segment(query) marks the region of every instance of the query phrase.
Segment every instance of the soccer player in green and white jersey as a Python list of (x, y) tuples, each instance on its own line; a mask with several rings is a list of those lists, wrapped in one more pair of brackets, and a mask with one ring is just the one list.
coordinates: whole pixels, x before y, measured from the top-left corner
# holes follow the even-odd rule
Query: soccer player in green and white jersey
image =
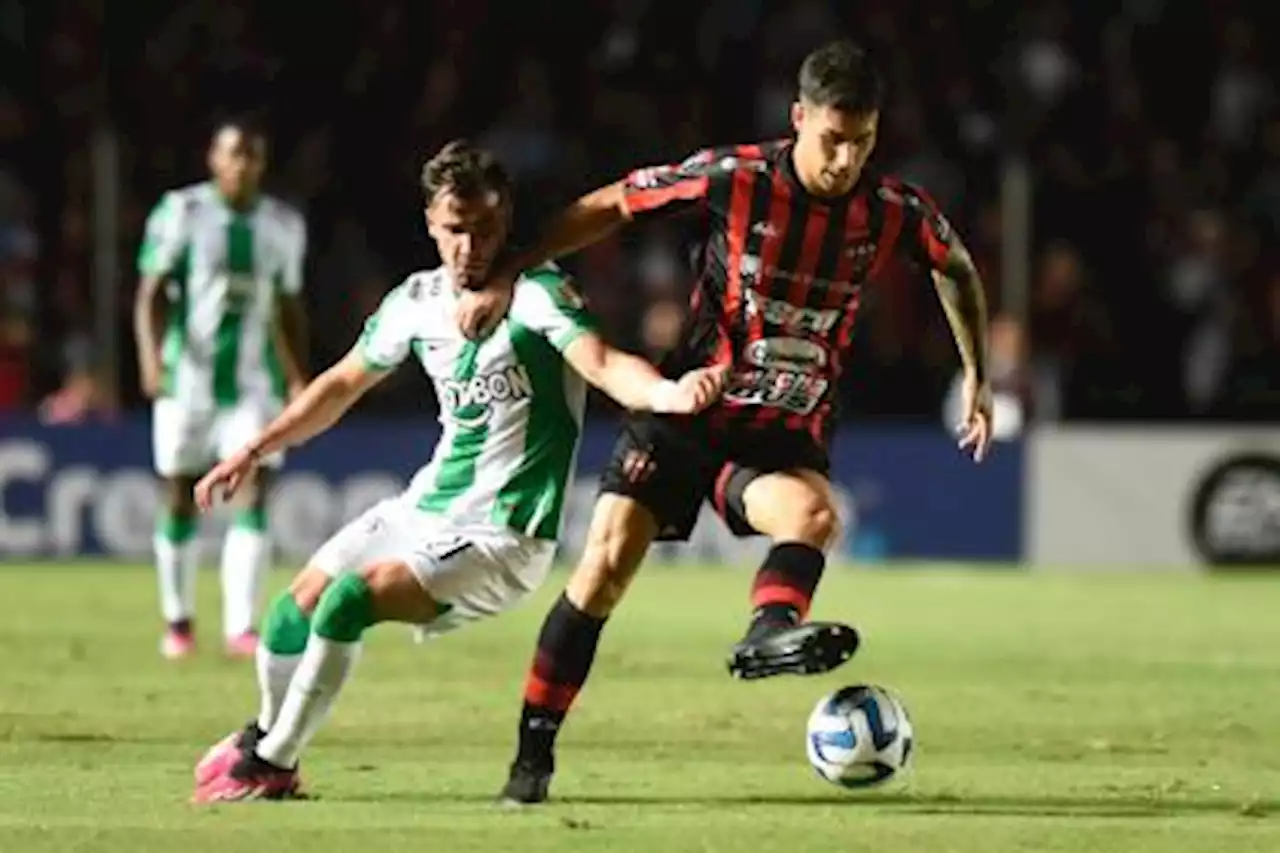
[[(155, 469), (168, 484), (154, 540), (162, 614), (168, 625), (160, 649), (167, 658), (184, 657), (195, 649), (192, 629), (196, 560), (196, 511), (191, 497), (194, 484), (217, 460), (227, 458), (280, 412), (287, 394), (301, 387), (303, 313), (300, 297), (306, 241), (304, 219), (294, 208), (258, 190), (267, 157), (264, 134), (246, 119), (223, 122), (214, 134), (208, 155), (211, 180), (167, 192), (149, 215), (137, 265), (141, 278), (135, 306), (135, 328), (142, 389), (153, 401), (153, 452)], [(260, 579), (269, 561), (265, 499), (268, 471), (283, 461), (278, 454), (268, 458), (232, 519), (222, 553), (223, 625), (228, 654), (252, 658), (258, 638), (253, 629)]]
[(412, 356), (435, 383), (444, 431), (430, 462), (417, 473), (405, 493), (376, 505), (333, 536), (269, 608), (257, 662), (262, 699), (258, 718), (210, 749), (196, 767), (196, 802), (287, 797), (298, 790), (298, 756), (321, 724), (356, 660), (365, 629), (384, 621), (410, 623), (431, 636), (509, 609), (539, 586), (552, 563), (581, 430), (586, 383), (594, 384), (629, 409), (693, 414), (719, 398), (725, 376), (719, 368), (695, 370), (674, 383), (647, 362), (605, 345), (571, 283), (553, 266), (527, 271), (517, 282), (509, 315), (487, 339), (469, 342), (457, 326), (454, 313), (461, 289), (481, 283), (506, 238), (511, 200), (506, 174), (487, 153), (458, 141), (443, 148), (422, 170), (427, 223), (444, 263), (437, 269), (416, 273), (388, 295), (349, 354), (310, 384), (262, 433), (197, 484), (196, 501), (202, 508), (239, 487), (267, 455), (310, 438), (330, 427), (363, 393)]

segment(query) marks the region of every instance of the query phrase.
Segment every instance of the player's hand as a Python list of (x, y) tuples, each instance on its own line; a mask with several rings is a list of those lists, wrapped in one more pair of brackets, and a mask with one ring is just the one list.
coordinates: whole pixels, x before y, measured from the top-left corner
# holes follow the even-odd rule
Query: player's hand
[(965, 375), (962, 386), (963, 420), (956, 428), (960, 436), (958, 443), (959, 448), (970, 454), (975, 462), (982, 462), (989, 450), (993, 435), (993, 417), (994, 397), (990, 384), (986, 382), (980, 382), (975, 376)]
[(693, 370), (686, 373), (677, 381), (670, 395), (664, 395), (667, 399), (659, 400), (653, 411), (671, 414), (697, 414), (719, 399), (724, 390), (728, 372), (728, 366), (716, 366)]
[(146, 399), (154, 400), (161, 396), (162, 388), (162, 368), (157, 360), (148, 360), (141, 365), (140, 376), (140, 390)]
[(491, 276), (482, 290), (464, 290), (460, 293), (455, 312), (456, 321), (464, 336), (470, 340), (480, 340), (489, 335), (507, 313), (511, 303), (516, 277), (499, 271)]
[(208, 511), (218, 500), (229, 502), (258, 467), (261, 455), (250, 446), (246, 446), (215, 466), (195, 485), (194, 498), (197, 506), (203, 511)]

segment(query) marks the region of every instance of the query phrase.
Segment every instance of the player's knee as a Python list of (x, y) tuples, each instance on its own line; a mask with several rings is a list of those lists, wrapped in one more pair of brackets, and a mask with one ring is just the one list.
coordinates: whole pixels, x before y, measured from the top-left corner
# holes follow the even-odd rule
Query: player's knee
[(309, 615), (314, 613), (321, 597), (332, 581), (331, 576), (318, 568), (308, 567), (297, 574), (291, 583), (288, 592), (302, 613)]
[(187, 476), (178, 476), (167, 479), (165, 487), (165, 505), (168, 512), (171, 516), (186, 517), (195, 517), (197, 510), (194, 499), (194, 493), (195, 479)]
[(748, 518), (756, 529), (778, 541), (799, 541), (825, 551), (840, 534), (840, 519), (829, 495), (805, 482), (789, 478), (766, 478), (759, 479), (746, 492), (746, 503)]
[[(278, 594), (269, 605), (263, 620), (262, 641), (269, 652), (275, 655), (298, 655), (304, 653), (311, 627), (309, 614), (314, 608), (314, 600), (309, 609), (304, 610), (291, 590), (285, 590)], [(320, 596), (316, 593), (315, 600)]]
[(256, 518), (265, 518), (266, 512), (266, 500), (271, 481), (271, 471), (260, 466), (255, 471), (250, 480), (246, 484), (242, 499), (246, 508), (244, 512)]
[(442, 608), (422, 586), (409, 567), (404, 562), (391, 560), (369, 564), (358, 572), (370, 591), (374, 622), (393, 621), (420, 624), (428, 622), (440, 614)]
[(317, 603), (312, 618), (313, 631), (317, 636), (336, 642), (350, 643), (359, 640), (364, 631), (375, 622), (372, 590), (361, 575), (353, 573), (344, 573), (328, 584)]
[(821, 498), (816, 498), (812, 502), (801, 508), (797, 516), (797, 539), (825, 550), (840, 534), (840, 520), (833, 506)]

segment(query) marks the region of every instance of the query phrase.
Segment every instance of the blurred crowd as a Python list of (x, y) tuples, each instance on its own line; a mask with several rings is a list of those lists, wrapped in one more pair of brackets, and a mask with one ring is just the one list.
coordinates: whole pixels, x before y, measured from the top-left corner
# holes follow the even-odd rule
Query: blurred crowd
[[(0, 1), (0, 409), (37, 408), (53, 419), (139, 406), (129, 325), (133, 258), (146, 212), (164, 189), (201, 179), (210, 120), (221, 110), (261, 109), (274, 133), (270, 188), (306, 211), (311, 235), (307, 298), (312, 324), (312, 367), (320, 367), (350, 346), (362, 319), (404, 272), (435, 262), (421, 225), (416, 175), (422, 159), (450, 137), (467, 134), (492, 146), (520, 179), (519, 226), (527, 231), (549, 210), (632, 166), (677, 160), (700, 146), (783, 136), (798, 62), (809, 49), (837, 34), (853, 35), (878, 53), (892, 83), (875, 164), (925, 186), (949, 213), (980, 263), (996, 315), (991, 346), (1005, 399), (1026, 419), (1274, 418), (1280, 411), (1280, 119), (1274, 75), (1266, 70), (1278, 30), (1264, 28), (1262, 5), (1230, 0), (1117, 0), (1108, 4), (999, 0), (705, 0), (523, 1), (466, 0), (322, 2), (298, 8), (243, 0), (137, 0), (106, 13), (106, 0)], [(953, 347), (924, 275), (896, 267), (875, 283), (844, 389), (846, 411), (863, 418), (936, 419), (957, 370)], [(571, 263), (613, 339), (635, 350), (661, 354), (677, 334), (689, 281), (685, 226), (667, 220), (585, 251)], [(120, 139), (119, 285), (116, 305), (102, 304), (93, 287), (91, 140), (108, 125)], [(1019, 161), (1030, 165), (1033, 204), (1027, 298), (1004, 299), (1002, 177)], [(420, 378), (404, 375), (371, 399), (373, 409), (414, 412), (430, 403)], [(93, 317), (113, 310), (123, 346), (117, 377), (103, 375)]]

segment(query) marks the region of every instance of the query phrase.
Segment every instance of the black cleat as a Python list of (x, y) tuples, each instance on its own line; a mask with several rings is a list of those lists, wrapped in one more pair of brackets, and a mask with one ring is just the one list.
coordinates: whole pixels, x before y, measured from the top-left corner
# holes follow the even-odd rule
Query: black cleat
[(509, 777), (498, 798), (499, 805), (508, 806), (523, 806), (545, 802), (549, 796), (549, 787), (553, 773), (552, 770), (517, 761), (510, 766)]
[(858, 649), (860, 641), (857, 631), (850, 626), (829, 622), (810, 622), (787, 627), (781, 627), (758, 636), (745, 638), (734, 647), (728, 661), (728, 670), (731, 676), (745, 680), (765, 678), (781, 674), (811, 675), (825, 673), (838, 667), (850, 659)]
[(249, 721), (239, 734), (236, 743), (237, 748), (244, 752), (249, 752), (254, 750), (265, 735), (265, 734), (258, 726), (256, 719)]

